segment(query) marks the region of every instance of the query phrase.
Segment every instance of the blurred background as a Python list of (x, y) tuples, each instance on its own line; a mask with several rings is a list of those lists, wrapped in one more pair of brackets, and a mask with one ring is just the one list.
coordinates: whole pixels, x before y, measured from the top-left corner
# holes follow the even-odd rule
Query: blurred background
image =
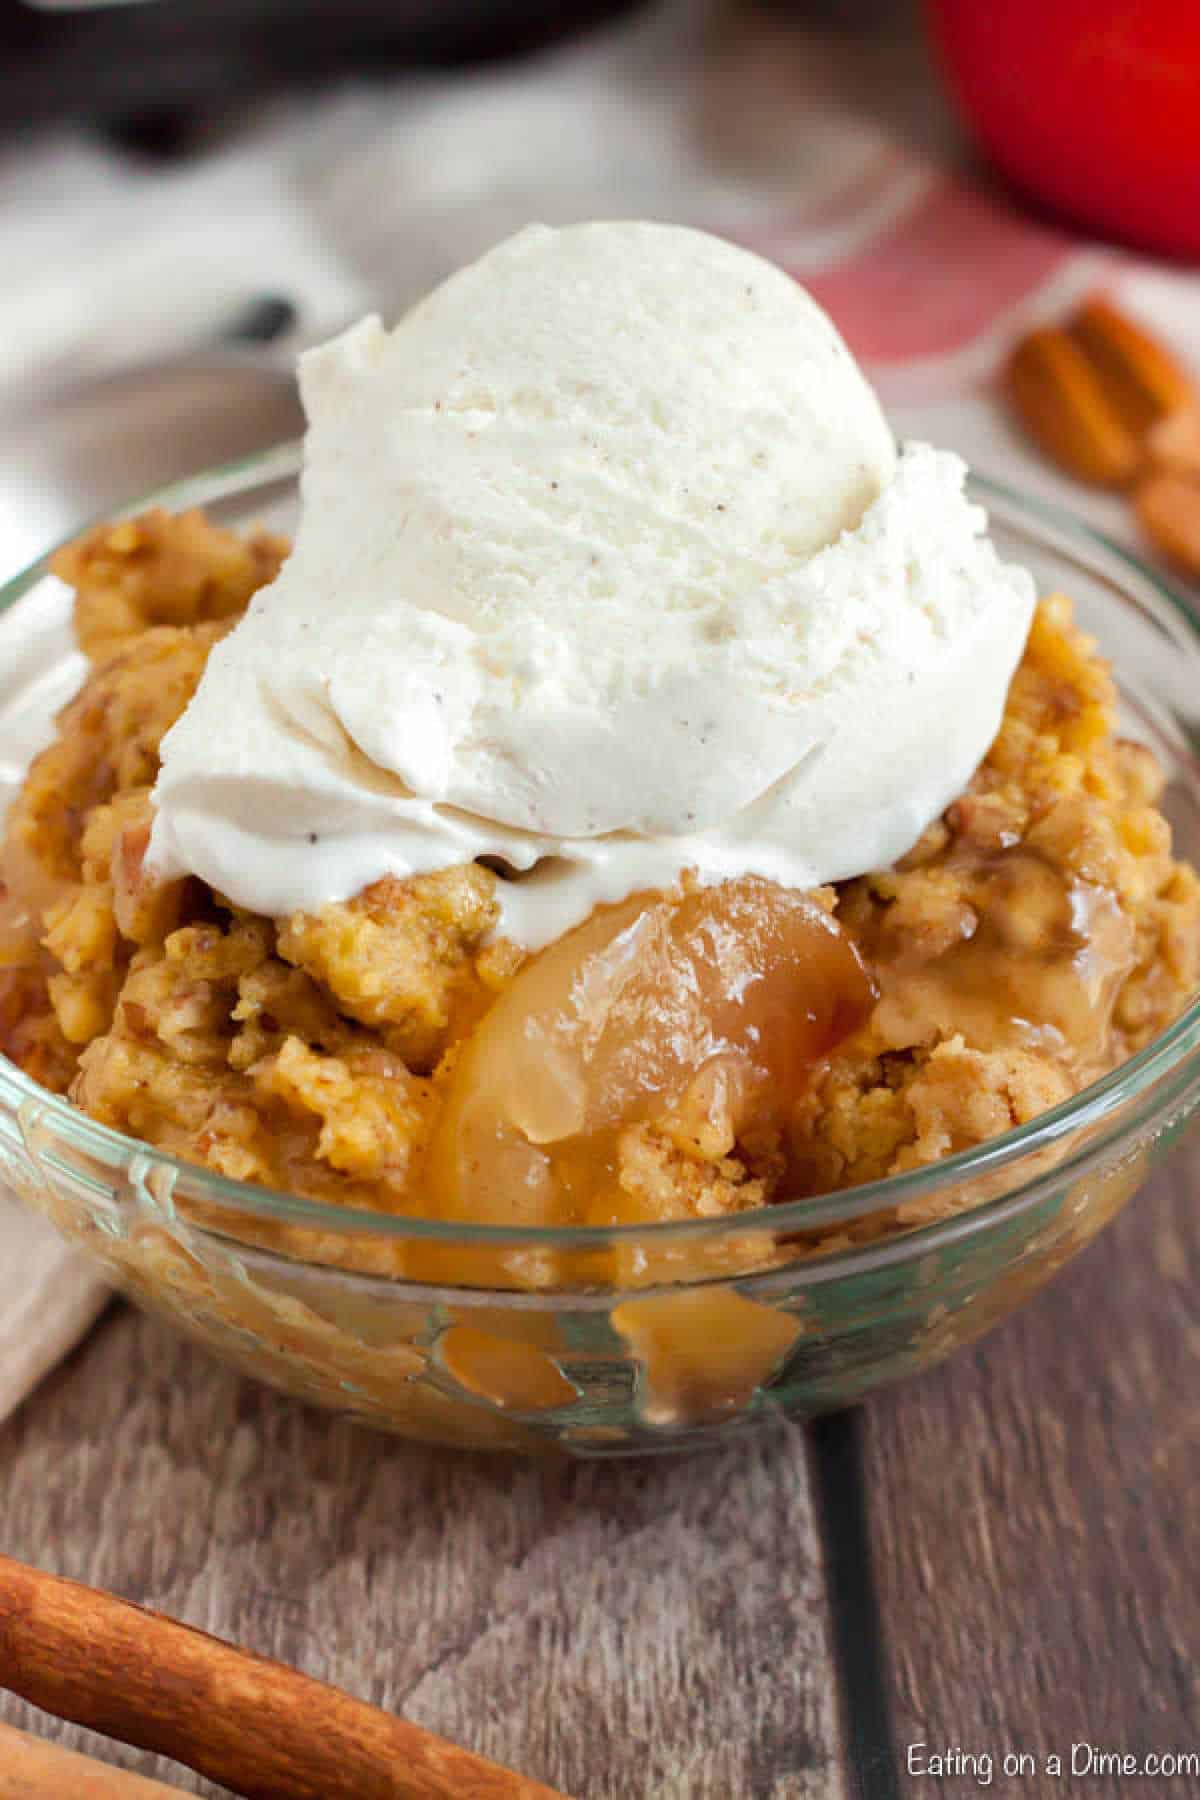
[(1016, 334), (1098, 285), (1116, 288), (1182, 350), (1200, 356), (1200, 290), (1190, 266), (1200, 252), (1200, 8), (1164, 0), (668, 0), (289, 0), (0, 0), (0, 574), (8, 573), (93, 513), (169, 479), (294, 434), (301, 425), (291, 374), (296, 352), (373, 308), (390, 320), (438, 278), (525, 222), (639, 215), (699, 224), (756, 247), (810, 285), (867, 365), (903, 433), (938, 436), (994, 473), (1036, 481), (1121, 535), (1132, 529), (1119, 501), (1081, 489), (1038, 462), (994, 399), (995, 370)]

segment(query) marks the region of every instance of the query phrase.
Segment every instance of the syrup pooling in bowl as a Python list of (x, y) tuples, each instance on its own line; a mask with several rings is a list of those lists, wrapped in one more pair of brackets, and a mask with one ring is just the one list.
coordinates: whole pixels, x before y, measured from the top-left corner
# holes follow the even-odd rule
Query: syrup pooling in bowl
[(813, 898), (756, 878), (744, 878), (700, 890), (641, 894), (595, 912), (586, 922), (535, 956), (500, 997), (465, 1047), (455, 1070), (428, 1160), (431, 1207), (441, 1216), (505, 1224), (604, 1224), (646, 1217), (645, 1203), (633, 1215), (616, 1175), (618, 1136), (632, 1124), (669, 1119), (699, 1133), (766, 1129), (782, 1123), (816, 1063), (867, 1015), (873, 1000), (872, 982), (850, 939)]

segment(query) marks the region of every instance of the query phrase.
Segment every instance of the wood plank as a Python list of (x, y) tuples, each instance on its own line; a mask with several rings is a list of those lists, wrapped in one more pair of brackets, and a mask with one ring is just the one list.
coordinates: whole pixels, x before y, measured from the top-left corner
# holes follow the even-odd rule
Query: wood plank
[[(877, 1399), (866, 1411), (865, 1469), (884, 1627), (888, 1634), (894, 1735), (903, 1761), (907, 1745), (924, 1739), (928, 1753), (955, 1745), (975, 1754), (1026, 1751), (1037, 1759), (1037, 1776), (1004, 1782), (998, 1760), (991, 1791), (1057, 1799), (1124, 1793), (1134, 1784), (1095, 1770), (1070, 1777), (1071, 1743), (1117, 1752), (1200, 1751), (1200, 1533), (1196, 1531), (1200, 1468), (1200, 1207), (1200, 1149), (1191, 1148), (1158, 1173), (1096, 1244), (1022, 1313), (942, 1370)], [(905, 1778), (907, 1794), (976, 1795), (983, 1790), (966, 1767), (955, 1779)], [(1200, 1794), (1198, 1775), (1163, 1783), (1172, 1792)], [(1053, 1751), (1063, 1757), (1061, 1781), (1046, 1773), (1043, 1758)]]
[[(844, 1790), (821, 1569), (804, 1434), (797, 1428), (703, 1458), (575, 1465), (474, 1457), (411, 1447), (301, 1407), (221, 1368), (159, 1323), (118, 1310), (0, 1435), (0, 1547), (11, 1555), (108, 1588), (299, 1667), (585, 1800), (741, 1800), (837, 1800)], [(219, 1791), (152, 1757), (126, 1752), (38, 1718), (41, 1733), (205, 1795)], [(0, 1718), (29, 1727), (34, 1718), (10, 1696), (0, 1696)]]

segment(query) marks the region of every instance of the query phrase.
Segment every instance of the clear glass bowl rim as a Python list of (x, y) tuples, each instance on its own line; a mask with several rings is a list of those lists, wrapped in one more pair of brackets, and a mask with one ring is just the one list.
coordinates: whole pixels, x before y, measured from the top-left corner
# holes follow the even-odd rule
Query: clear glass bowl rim
[[(1143, 1112), (1161, 1105), (1161, 1085), (1171, 1074), (1191, 1076), (1187, 1066), (1200, 1047), (1200, 993), (1168, 1029), (1127, 1062), (1027, 1124), (926, 1167), (854, 1187), (711, 1219), (611, 1226), (497, 1226), (373, 1212), (325, 1204), (223, 1177), (103, 1125), (36, 1083), (0, 1053), (0, 1105), (21, 1116), (33, 1108), (40, 1127), (49, 1121), (72, 1147), (112, 1167), (137, 1165), (140, 1172), (158, 1170), (219, 1210), (336, 1233), (523, 1251), (551, 1248), (583, 1252), (636, 1244), (664, 1247), (683, 1240), (691, 1247), (768, 1228), (775, 1236), (847, 1223), (869, 1212), (894, 1208), (961, 1182), (995, 1174), (1088, 1128), (1085, 1147), (1028, 1180), (956, 1215), (872, 1243), (854, 1252), (837, 1251), (805, 1261), (807, 1270), (848, 1261), (880, 1264), (996, 1223), (1018, 1203), (1032, 1202), (1049, 1182), (1060, 1183), (1138, 1129)], [(1094, 556), (1097, 550), (1167, 604), (1174, 625), (1200, 663), (1200, 618), (1159, 571), (1064, 508), (972, 471), (969, 485), (980, 500), (1038, 535), (1047, 548)], [(132, 516), (152, 505), (172, 510), (210, 505), (296, 478), (301, 467), (301, 444), (294, 441), (184, 479), (106, 513), (106, 517)], [(0, 586), (0, 613), (5, 612), (50, 573), (51, 550)], [(1138, 1099), (1146, 1106), (1131, 1118), (1125, 1108)], [(1089, 1128), (1111, 1125), (1098, 1136)]]

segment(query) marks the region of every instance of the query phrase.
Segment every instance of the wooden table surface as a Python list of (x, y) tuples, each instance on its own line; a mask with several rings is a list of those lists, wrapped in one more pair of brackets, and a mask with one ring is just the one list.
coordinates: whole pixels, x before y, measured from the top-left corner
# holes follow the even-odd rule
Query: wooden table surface
[[(0, 1435), (0, 1549), (129, 1596), (306, 1669), (586, 1800), (794, 1800), (995, 1793), (1095, 1797), (1131, 1791), (1119, 1776), (1096, 1773), (1096, 1755), (1200, 1752), (1200, 1455), (1199, 1146), (1164, 1169), (1082, 1259), (977, 1349), (851, 1413), (689, 1461), (535, 1465), (416, 1449), (296, 1405), (221, 1368), (159, 1324), (118, 1307)], [(204, 1795), (219, 1792), (172, 1766), (85, 1737), (0, 1696), (0, 1716)], [(1200, 1774), (1134, 1788), (1200, 1795)], [(1004, 1755), (1032, 1758), (1037, 1772), (1005, 1776)], [(909, 1773), (941, 1754), (955, 1775)]]

